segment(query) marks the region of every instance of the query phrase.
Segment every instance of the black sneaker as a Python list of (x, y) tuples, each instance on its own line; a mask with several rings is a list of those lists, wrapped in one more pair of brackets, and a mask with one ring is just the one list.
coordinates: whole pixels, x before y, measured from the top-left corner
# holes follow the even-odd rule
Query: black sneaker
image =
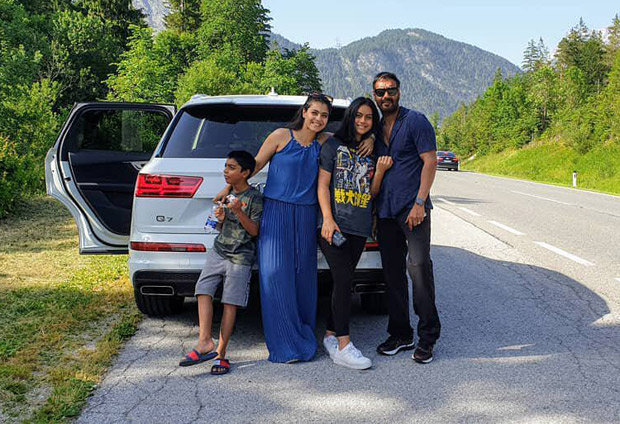
[(433, 359), (433, 346), (425, 347), (418, 345), (413, 354), (412, 355), (412, 359), (418, 363), (425, 364), (430, 363)]
[(389, 336), (388, 339), (377, 347), (377, 351), (379, 354), (391, 356), (396, 354), (402, 350), (409, 350), (413, 349), (415, 345), (412, 338), (404, 338), (392, 336)]

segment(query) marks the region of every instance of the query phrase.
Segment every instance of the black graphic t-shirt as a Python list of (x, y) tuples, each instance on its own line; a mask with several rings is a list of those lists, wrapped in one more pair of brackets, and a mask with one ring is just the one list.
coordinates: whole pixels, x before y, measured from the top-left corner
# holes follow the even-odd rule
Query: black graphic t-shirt
[[(345, 145), (336, 138), (330, 138), (322, 146), (319, 159), (320, 168), (332, 174), (330, 185), (331, 205), (334, 218), (342, 232), (367, 237), (371, 235), (372, 227), (372, 204), (370, 190), (371, 183), (375, 170), (375, 160), (371, 157), (360, 157), (357, 153), (357, 149)], [(319, 225), (323, 225), (321, 220)]]

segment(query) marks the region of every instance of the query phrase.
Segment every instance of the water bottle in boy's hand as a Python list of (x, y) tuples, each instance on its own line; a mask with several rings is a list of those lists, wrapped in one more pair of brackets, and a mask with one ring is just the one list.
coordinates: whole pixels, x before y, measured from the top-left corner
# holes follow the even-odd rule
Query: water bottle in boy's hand
[(219, 231), (218, 226), (219, 222), (216, 215), (218, 210), (221, 206), (218, 204), (213, 204), (212, 209), (210, 213), (207, 218), (205, 225), (205, 232), (208, 233), (219, 233)]

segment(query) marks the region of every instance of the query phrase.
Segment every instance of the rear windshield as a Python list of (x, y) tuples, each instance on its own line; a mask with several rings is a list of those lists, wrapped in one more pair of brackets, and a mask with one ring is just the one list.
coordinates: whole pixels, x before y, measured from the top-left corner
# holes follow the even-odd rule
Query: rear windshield
[[(215, 104), (189, 107), (181, 111), (173, 130), (157, 156), (165, 158), (225, 158), (231, 150), (246, 150), (255, 156), (265, 138), (274, 130), (287, 124), (293, 117), (299, 106), (252, 106), (228, 104)], [(334, 132), (342, 118), (344, 108), (334, 108), (326, 131)]]
[(453, 152), (445, 151), (441, 151), (437, 153), (438, 156), (455, 157), (455, 154)]

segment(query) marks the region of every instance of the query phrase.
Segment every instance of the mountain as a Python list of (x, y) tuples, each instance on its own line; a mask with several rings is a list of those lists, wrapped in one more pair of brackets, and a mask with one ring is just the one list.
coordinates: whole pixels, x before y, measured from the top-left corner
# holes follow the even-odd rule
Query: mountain
[(148, 25), (156, 31), (162, 31), (165, 27), (164, 18), (168, 11), (167, 0), (132, 0), (133, 6), (137, 9), (141, 9), (147, 18)]
[[(395, 73), (401, 81), (401, 104), (421, 111), (428, 115), (438, 111), (443, 118), (454, 112), (460, 104), (471, 102), (484, 92), (491, 83), (497, 70), (500, 69), (505, 78), (520, 71), (518, 67), (502, 57), (468, 44), (448, 39), (440, 35), (421, 29), (396, 29), (384, 31), (375, 37), (369, 37), (356, 41), (338, 49), (334, 48), (313, 50), (323, 84), (323, 91), (335, 97), (345, 98), (369, 94), (372, 88), (372, 78), (380, 71), (389, 71)], [(274, 33), (272, 40), (277, 42), (280, 47), (292, 49), (299, 46)]]
[[(428, 115), (438, 111), (443, 118), (453, 113), (461, 103), (470, 103), (485, 91), (492, 81), (498, 68), (505, 77), (520, 72), (519, 68), (504, 58), (471, 45), (449, 39), (437, 34), (421, 29), (394, 29), (384, 31), (376, 36), (358, 40), (340, 48), (313, 49), (325, 92), (335, 97), (344, 98), (370, 94), (373, 75), (384, 70), (393, 72), (402, 80), (401, 104), (421, 111)], [(157, 30), (164, 29), (164, 17), (167, 12), (167, 0), (132, 0), (134, 5), (144, 11), (151, 26)], [(276, 42), (279, 48), (295, 49), (301, 46), (275, 33), (271, 35), (271, 42)]]

